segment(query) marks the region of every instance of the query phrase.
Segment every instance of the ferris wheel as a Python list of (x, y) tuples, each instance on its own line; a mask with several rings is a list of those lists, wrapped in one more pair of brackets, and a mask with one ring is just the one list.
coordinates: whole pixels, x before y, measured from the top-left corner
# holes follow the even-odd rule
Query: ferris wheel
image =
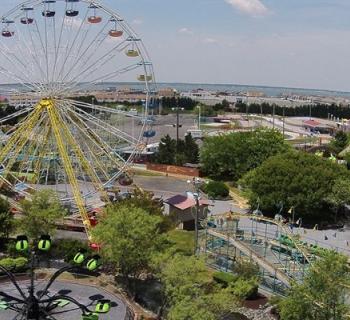
[[(2, 26), (0, 44), (0, 93), (8, 99), (10, 105), (15, 105), (17, 109), (0, 119), (2, 147), (0, 151), (0, 187), (30, 196), (31, 190), (46, 188), (56, 189), (61, 200), (73, 201), (88, 233), (91, 226), (86, 203), (95, 196), (99, 197), (126, 173), (128, 166), (135, 156), (155, 133), (149, 126), (148, 115), (154, 93), (154, 77), (152, 65), (142, 41), (120, 15), (96, 0), (30, 0), (22, 3), (1, 17)], [(131, 110), (111, 102), (124, 101), (142, 101)]]

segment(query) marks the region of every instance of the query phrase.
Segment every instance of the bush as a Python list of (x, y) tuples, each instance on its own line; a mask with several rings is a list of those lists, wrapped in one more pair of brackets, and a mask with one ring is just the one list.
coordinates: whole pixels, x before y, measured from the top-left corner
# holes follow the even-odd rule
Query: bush
[(224, 182), (218, 181), (211, 181), (203, 185), (202, 190), (211, 198), (215, 198), (213, 199), (220, 198), (227, 198), (229, 195), (229, 188)]
[(237, 297), (243, 300), (248, 299), (252, 299), (256, 298), (257, 294), (258, 294), (259, 284), (258, 280), (256, 278), (252, 278), (248, 280), (247, 279), (239, 278), (239, 279), (230, 285), (231, 292)]
[(28, 259), (24, 257), (19, 257), (17, 258), (5, 258), (0, 260), (0, 265), (7, 269), (8, 270), (15, 273), (25, 271), (28, 263)]
[(237, 280), (237, 277), (232, 274), (224, 272), (215, 272), (213, 275), (213, 280), (220, 284), (224, 287), (228, 287), (229, 285)]

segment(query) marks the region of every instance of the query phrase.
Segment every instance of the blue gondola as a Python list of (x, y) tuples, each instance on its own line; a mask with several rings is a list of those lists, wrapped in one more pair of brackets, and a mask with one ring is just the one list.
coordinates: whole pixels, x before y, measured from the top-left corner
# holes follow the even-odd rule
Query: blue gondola
[(143, 137), (148, 138), (152, 138), (156, 135), (156, 131), (154, 130), (147, 130), (149, 131), (145, 131), (143, 134)]
[(45, 17), (54, 17), (56, 13), (55, 11), (47, 10), (46, 10), (42, 12), (42, 15)]
[(74, 10), (66, 10), (66, 16), (69, 17), (74, 17), (78, 16), (79, 12), (80, 11)]

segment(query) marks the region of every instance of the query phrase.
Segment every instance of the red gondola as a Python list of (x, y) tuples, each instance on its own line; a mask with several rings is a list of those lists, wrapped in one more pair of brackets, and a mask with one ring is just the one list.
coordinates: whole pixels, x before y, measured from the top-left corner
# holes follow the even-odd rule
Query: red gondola
[(20, 21), (21, 23), (26, 25), (31, 24), (35, 21), (34, 20), (33, 18), (24, 17), (20, 19)]
[(92, 16), (88, 17), (88, 22), (94, 24), (100, 23), (102, 21), (102, 17), (98, 16)]
[(43, 16), (46, 17), (54, 17), (56, 13), (55, 11), (48, 10), (44, 10), (42, 13)]
[(66, 10), (66, 16), (70, 17), (74, 17), (78, 16), (79, 12), (80, 11), (74, 10)]
[(5, 37), (9, 38), (10, 37), (14, 36), (14, 32), (8, 30), (4, 30), (3, 32), (2, 30), (2, 36)]
[(113, 37), (121, 37), (123, 35), (123, 31), (119, 30), (110, 30), (109, 33), (110, 36)]

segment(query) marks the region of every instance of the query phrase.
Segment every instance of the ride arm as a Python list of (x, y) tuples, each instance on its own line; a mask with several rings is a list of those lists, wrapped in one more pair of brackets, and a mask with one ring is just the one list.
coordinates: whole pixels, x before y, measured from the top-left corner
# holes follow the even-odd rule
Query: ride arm
[[(0, 265), (0, 270), (6, 274), (16, 288), (17, 290), (23, 298), (25, 301), (27, 298), (19, 286), (13, 274), (8, 270), (4, 267)], [(3, 295), (1, 291), (0, 295)], [(20, 301), (22, 300), (18, 300), (16, 301)], [(18, 299), (17, 297), (16, 299)]]
[(40, 303), (48, 303), (49, 305), (54, 302), (61, 299), (71, 302), (77, 306), (82, 310), (84, 314), (87, 313), (91, 313), (92, 311), (90, 310), (84, 305), (80, 303), (75, 299), (69, 296), (63, 295), (56, 295), (52, 297), (45, 300), (41, 300)]
[(48, 290), (56, 279), (62, 274), (65, 272), (76, 270), (81, 270), (81, 267), (77, 266), (67, 266), (56, 271), (50, 279), (49, 281), (38, 297), (40, 300), (48, 291)]

